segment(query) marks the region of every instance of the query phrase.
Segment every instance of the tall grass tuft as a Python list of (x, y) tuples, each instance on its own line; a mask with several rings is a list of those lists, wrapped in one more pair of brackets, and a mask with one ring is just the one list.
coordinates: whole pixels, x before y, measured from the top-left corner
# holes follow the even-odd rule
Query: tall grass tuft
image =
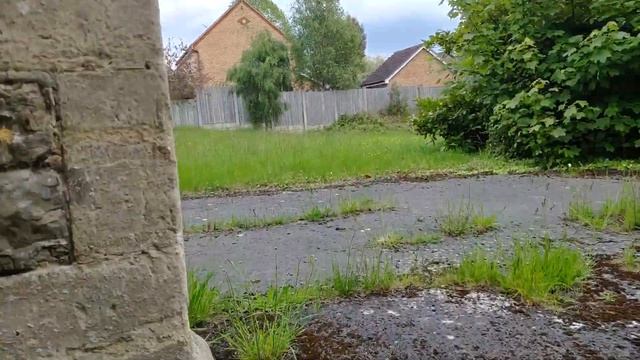
[(298, 323), (287, 314), (277, 314), (275, 318), (268, 321), (253, 318), (250, 320), (232, 319), (232, 332), (224, 337), (230, 346), (235, 351), (236, 355), (239, 360), (281, 360), (285, 354), (291, 350), (292, 345), (302, 329), (299, 323)]
[(442, 233), (448, 236), (455, 237), (464, 236), (473, 233), (477, 235), (481, 235), (498, 228), (497, 216), (493, 215), (486, 216), (482, 210), (477, 211), (471, 203), (464, 201), (457, 205), (449, 204), (446, 211), (439, 216), (438, 221)]
[(332, 275), (329, 280), (330, 288), (334, 290), (339, 296), (347, 297), (352, 295), (358, 291), (360, 283), (360, 279), (358, 274), (349, 261), (344, 268), (334, 262), (332, 266)]
[(329, 207), (323, 207), (315, 206), (310, 209), (302, 215), (301, 220), (312, 222), (318, 222), (336, 216), (335, 212)]
[(198, 327), (206, 323), (212, 316), (215, 312), (220, 299), (220, 295), (219, 291), (209, 286), (210, 281), (214, 275), (210, 273), (200, 279), (195, 272), (189, 272), (187, 276), (188, 290), (188, 314), (190, 326), (193, 328)]
[(395, 269), (390, 262), (382, 259), (382, 255), (374, 259), (363, 261), (362, 265), (361, 286), (365, 293), (381, 293), (390, 291), (396, 284), (398, 280), (398, 276)]
[(512, 255), (504, 257), (501, 262), (497, 257), (486, 254), (483, 250), (477, 250), (464, 257), (460, 265), (444, 273), (435, 282), (441, 284), (452, 284), (468, 286), (480, 286), (497, 287), (510, 294), (517, 295), (526, 302), (551, 304), (560, 301), (566, 292), (576, 287), (590, 276), (592, 264), (590, 260), (579, 251), (566, 246), (553, 246), (548, 238), (541, 244), (530, 241), (516, 244)]
[(552, 302), (559, 300), (563, 292), (571, 289), (588, 278), (591, 272), (591, 261), (579, 251), (565, 246), (554, 247), (548, 239), (541, 245), (529, 242), (522, 243), (515, 246), (513, 257), (507, 262), (506, 271), (501, 281), (501, 286), (509, 291), (517, 294), (527, 301), (539, 303)]
[(600, 209), (595, 209), (592, 203), (588, 201), (584, 195), (579, 196), (570, 203), (568, 214), (568, 219), (598, 231), (609, 229), (618, 231), (629, 232), (640, 229), (640, 189), (632, 184), (626, 184), (616, 199), (607, 199)]
[(336, 263), (333, 264), (332, 275), (328, 282), (328, 288), (334, 291), (338, 296), (347, 297), (357, 293), (364, 293), (366, 294), (387, 292), (400, 284), (400, 277), (388, 259), (383, 259), (382, 254), (374, 258), (364, 258), (354, 266), (349, 258), (345, 267), (341, 267)]

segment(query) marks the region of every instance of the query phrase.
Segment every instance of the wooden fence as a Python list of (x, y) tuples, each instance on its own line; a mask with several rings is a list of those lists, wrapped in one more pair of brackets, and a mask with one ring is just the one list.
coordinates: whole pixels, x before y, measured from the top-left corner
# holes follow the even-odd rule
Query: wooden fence
[[(328, 126), (335, 122), (341, 115), (365, 112), (370, 113), (378, 113), (387, 108), (390, 101), (390, 88), (382, 89), (358, 89), (341, 91), (307, 92), (300, 91), (284, 92), (281, 99), (287, 105), (287, 109), (279, 119), (278, 128), (293, 130), (302, 130), (320, 128)], [(231, 87), (211, 87), (199, 92), (195, 100), (173, 102), (171, 108), (172, 117), (175, 126), (186, 126), (205, 127), (225, 129), (234, 129), (250, 127), (251, 123), (242, 98), (235, 93)], [(416, 99), (439, 97), (442, 91), (441, 87), (399, 87), (402, 98), (408, 103), (410, 111), (416, 111)]]

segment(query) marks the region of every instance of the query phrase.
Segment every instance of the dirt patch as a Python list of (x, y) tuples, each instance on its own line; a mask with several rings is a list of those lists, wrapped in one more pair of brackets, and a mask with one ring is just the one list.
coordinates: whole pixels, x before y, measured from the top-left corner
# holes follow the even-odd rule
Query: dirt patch
[(592, 278), (585, 286), (582, 295), (577, 298), (575, 307), (568, 311), (581, 320), (595, 326), (607, 323), (617, 323), (622, 327), (632, 321), (640, 322), (640, 273), (625, 271), (611, 256), (601, 256), (597, 259)]
[(365, 355), (358, 354), (358, 347), (366, 341), (357, 334), (353, 332), (346, 333), (337, 326), (334, 322), (328, 321), (318, 321), (304, 331), (299, 337), (296, 343), (297, 353), (297, 358), (301, 360), (363, 360), (370, 359)]
[(466, 295), (440, 290), (429, 290), (416, 297), (374, 297), (327, 305), (299, 339), (298, 359), (416, 359), (634, 359), (640, 348), (637, 343), (638, 329), (629, 327), (593, 326), (560, 318), (552, 312), (532, 307), (524, 307), (508, 298), (496, 294), (471, 292)]

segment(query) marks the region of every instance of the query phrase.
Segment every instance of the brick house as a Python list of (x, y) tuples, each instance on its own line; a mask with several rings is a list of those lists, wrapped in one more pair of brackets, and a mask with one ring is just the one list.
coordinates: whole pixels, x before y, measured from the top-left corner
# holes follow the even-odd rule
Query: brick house
[(177, 64), (178, 67), (187, 66), (193, 66), (197, 68), (206, 84), (215, 86), (227, 85), (227, 72), (240, 61), (243, 53), (250, 48), (253, 40), (260, 33), (267, 31), (277, 40), (289, 45), (284, 33), (270, 21), (259, 11), (243, 0), (237, 1), (201, 35), (190, 46)]
[(438, 54), (428, 49), (422, 45), (417, 45), (412, 47), (398, 51), (390, 57), (377, 69), (365, 79), (361, 86), (364, 88), (384, 88), (391, 85), (406, 86), (443, 86), (452, 76), (451, 72), (447, 69), (445, 57)]

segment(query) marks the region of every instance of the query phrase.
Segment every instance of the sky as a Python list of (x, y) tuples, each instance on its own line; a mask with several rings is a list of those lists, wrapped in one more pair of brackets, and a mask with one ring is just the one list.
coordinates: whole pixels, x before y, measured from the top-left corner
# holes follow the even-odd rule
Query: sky
[[(394, 52), (417, 44), (438, 30), (449, 30), (455, 28), (456, 22), (448, 18), (447, 14), (449, 10), (446, 4), (440, 5), (440, 0), (341, 0), (342, 5), (346, 12), (355, 17), (364, 25), (368, 40), (367, 56), (388, 56)], [(232, 0), (160, 0), (161, 20), (164, 39), (180, 39), (189, 44), (193, 41), (227, 9)], [(285, 13), (289, 14), (293, 0), (273, 0)]]

